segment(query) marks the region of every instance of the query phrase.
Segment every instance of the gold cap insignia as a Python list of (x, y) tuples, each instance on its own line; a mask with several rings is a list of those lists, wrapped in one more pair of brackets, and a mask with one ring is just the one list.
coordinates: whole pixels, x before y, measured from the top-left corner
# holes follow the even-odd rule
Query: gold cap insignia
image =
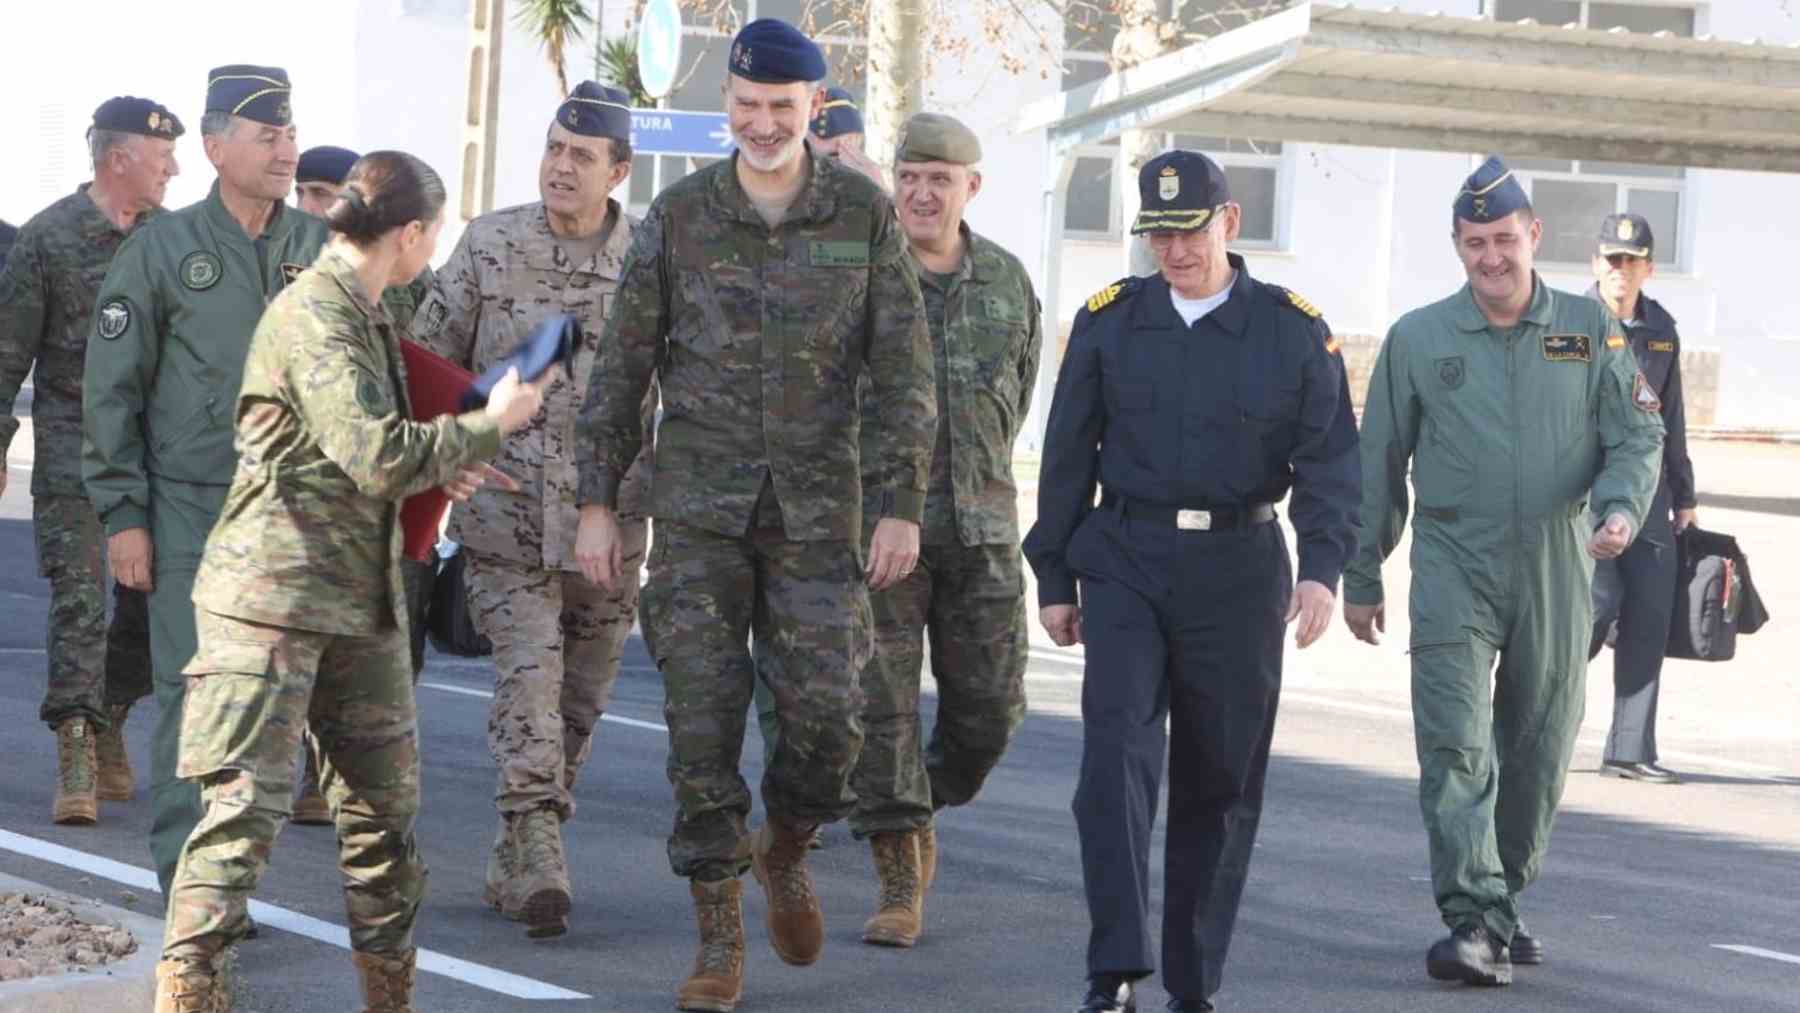
[(751, 68), (752, 64), (751, 49), (740, 43), (734, 47), (732, 60), (741, 70), (748, 72)]
[(1634, 224), (1630, 219), (1621, 219), (1618, 224), (1617, 229), (1617, 238), (1623, 241), (1628, 241), (1633, 238), (1635, 229)]
[(148, 128), (154, 131), (160, 129), (161, 118), (158, 112), (153, 111), (148, 114), (147, 121)]
[(1174, 200), (1180, 192), (1180, 176), (1173, 165), (1167, 165), (1161, 170), (1158, 182), (1158, 195), (1163, 201)]

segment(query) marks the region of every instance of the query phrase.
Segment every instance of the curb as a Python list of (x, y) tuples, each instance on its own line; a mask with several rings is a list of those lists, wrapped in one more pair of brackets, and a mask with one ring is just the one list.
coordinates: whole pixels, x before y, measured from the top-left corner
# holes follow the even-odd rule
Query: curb
[(132, 932), (139, 949), (126, 957), (87, 972), (65, 973), (0, 983), (0, 1013), (95, 1013), (99, 1011), (148, 1010), (154, 1003), (156, 965), (161, 955), (163, 928), (162, 921), (0, 873), (0, 892), (19, 892), (52, 898), (69, 906), (85, 920), (109, 923)]
[(1800, 445), (1800, 431), (1760, 429), (1744, 429), (1717, 427), (1691, 427), (1686, 430), (1690, 439), (1711, 442), (1789, 445)]

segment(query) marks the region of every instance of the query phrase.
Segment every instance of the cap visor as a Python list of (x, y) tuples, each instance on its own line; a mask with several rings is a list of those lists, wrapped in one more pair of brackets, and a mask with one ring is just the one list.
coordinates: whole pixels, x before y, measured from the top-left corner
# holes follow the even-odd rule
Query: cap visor
[(1181, 232), (1204, 231), (1219, 217), (1216, 208), (1196, 211), (1139, 211), (1130, 230), (1130, 234), (1137, 235), (1153, 232)]
[(1652, 251), (1650, 247), (1611, 243), (1602, 243), (1598, 249), (1598, 255), (1603, 256), (1622, 254), (1643, 258), (1649, 258)]

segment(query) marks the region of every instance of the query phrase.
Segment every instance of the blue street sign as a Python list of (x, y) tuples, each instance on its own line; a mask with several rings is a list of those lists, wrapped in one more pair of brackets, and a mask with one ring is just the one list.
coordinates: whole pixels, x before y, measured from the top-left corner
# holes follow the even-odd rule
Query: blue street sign
[(728, 156), (734, 147), (725, 113), (651, 109), (633, 109), (631, 113), (632, 123), (632, 146), (636, 153), (718, 158)]

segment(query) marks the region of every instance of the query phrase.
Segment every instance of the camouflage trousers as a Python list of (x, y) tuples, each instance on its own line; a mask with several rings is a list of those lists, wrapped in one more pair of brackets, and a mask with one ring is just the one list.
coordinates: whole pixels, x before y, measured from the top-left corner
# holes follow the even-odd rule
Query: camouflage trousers
[[(913, 575), (891, 588), (870, 594), (875, 624), (875, 654), (862, 673), (864, 746), (851, 782), (858, 801), (849, 823), (858, 839), (877, 832), (905, 831), (928, 825), (935, 809), (970, 802), (1001, 758), (1026, 712), (1024, 682), (1029, 644), (1021, 554), (1015, 545), (924, 545)], [(929, 637), (930, 667), (938, 692), (936, 719), (928, 743), (923, 746), (919, 704), (925, 640)]]
[(109, 724), (108, 707), (132, 704), (152, 691), (147, 595), (114, 583), (114, 612), (109, 625), (106, 612), (105, 535), (98, 516), (85, 496), (42, 496), (33, 499), (33, 527), (39, 573), (50, 581), (51, 591), (47, 628), (48, 681), (39, 717), (53, 728), (70, 718), (82, 717), (101, 729)]
[(406, 637), (397, 629), (366, 636), (338, 635), (263, 625), (200, 611), (197, 616), (199, 649), (186, 669), (189, 684), (183, 721), (179, 774), (202, 785), (203, 815), (181, 851), (166, 915), (164, 959), (194, 961), (205, 959), (241, 938), (247, 926), (247, 902), (266, 866), (277, 835), (290, 815), (297, 753), (303, 730), (310, 726), (320, 752), (321, 786), (334, 814), (351, 946), (359, 952), (398, 953), (412, 948), (413, 926), (426, 884), (426, 869), (413, 837), (421, 790), (417, 724)]
[[(685, 524), (658, 521), (641, 612), (646, 643), (664, 679), (670, 749), (667, 768), (678, 806), (667, 853), (676, 876), (707, 879), (741, 875), (748, 863), (742, 843), (752, 799), (739, 767), (754, 679), (766, 680), (776, 702), (780, 741), (761, 782), (764, 805), (769, 817), (803, 825), (836, 821), (851, 812), (849, 777), (862, 743), (860, 672), (871, 654), (871, 620), (858, 546), (850, 542), (791, 542), (781, 529), (758, 528), (739, 538)], [(760, 653), (753, 663), (750, 642), (753, 635)]]
[(571, 786), (590, 753), (596, 724), (608, 703), (636, 610), (645, 541), (644, 521), (623, 524), (625, 544), (621, 591), (610, 594), (578, 573), (528, 566), (466, 549), (468, 592), (474, 626), (492, 642), (497, 683), (488, 721), (488, 744), (499, 769), (495, 799), (501, 813), (522, 813), (545, 805), (556, 809), (564, 821), (576, 810)]

